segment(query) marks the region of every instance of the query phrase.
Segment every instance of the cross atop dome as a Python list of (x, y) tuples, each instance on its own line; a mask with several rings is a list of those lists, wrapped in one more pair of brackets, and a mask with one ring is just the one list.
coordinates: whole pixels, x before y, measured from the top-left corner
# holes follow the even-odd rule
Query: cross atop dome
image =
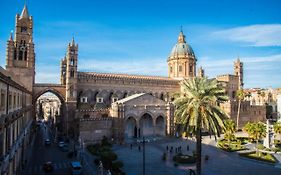
[(185, 35), (183, 34), (182, 27), (178, 37), (178, 43), (186, 43), (185, 39)]

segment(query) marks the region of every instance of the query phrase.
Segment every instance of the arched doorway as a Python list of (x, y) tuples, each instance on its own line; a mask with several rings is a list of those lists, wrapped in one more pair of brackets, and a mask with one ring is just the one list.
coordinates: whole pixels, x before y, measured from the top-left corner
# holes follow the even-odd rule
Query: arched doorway
[(151, 115), (146, 113), (141, 117), (140, 122), (140, 136), (152, 136), (154, 135), (153, 120)]
[(136, 138), (137, 136), (137, 130), (136, 119), (134, 117), (130, 117), (126, 120), (125, 125), (125, 138)]
[(66, 123), (64, 118), (65, 108), (65, 104), (63, 96), (60, 95), (57, 91), (49, 89), (40, 92), (36, 94), (34, 94), (33, 99), (34, 109), (34, 113), (37, 120), (42, 120), (48, 124), (53, 131), (57, 134), (64, 133), (63, 129), (65, 128), (65, 123)]
[(164, 117), (162, 116), (158, 116), (156, 119), (155, 134), (160, 136), (164, 136), (165, 134), (165, 124)]

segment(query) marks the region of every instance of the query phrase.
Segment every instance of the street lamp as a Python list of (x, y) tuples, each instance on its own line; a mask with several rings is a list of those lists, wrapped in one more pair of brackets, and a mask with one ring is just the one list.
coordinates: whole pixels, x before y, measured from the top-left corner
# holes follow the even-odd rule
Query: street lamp
[(145, 175), (145, 138), (143, 135), (143, 142), (142, 140), (143, 146), (143, 175)]

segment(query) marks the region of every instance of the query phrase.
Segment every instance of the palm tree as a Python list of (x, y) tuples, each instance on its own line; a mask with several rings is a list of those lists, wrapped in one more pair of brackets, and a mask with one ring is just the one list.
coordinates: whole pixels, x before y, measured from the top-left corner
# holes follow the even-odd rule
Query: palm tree
[(281, 129), (281, 123), (280, 122), (276, 122), (273, 126), (274, 131), (277, 137), (277, 133), (279, 136), (280, 139)]
[(236, 123), (237, 127), (236, 125), (237, 131), (239, 129), (239, 125), (240, 113), (241, 105), (241, 101), (243, 101), (245, 97), (245, 93), (244, 93), (243, 89), (239, 89), (236, 94), (236, 98), (238, 99), (238, 105), (237, 118)]
[(234, 121), (230, 119), (224, 121), (225, 129), (225, 133), (224, 138), (228, 141), (228, 145), (230, 145), (230, 143), (231, 139), (235, 138), (235, 135), (234, 134), (236, 130), (236, 126)]
[[(264, 123), (260, 122), (252, 123), (249, 122), (245, 125), (244, 129), (252, 139), (256, 141), (256, 149), (258, 146), (258, 141), (266, 136), (266, 127)], [(258, 155), (258, 148), (256, 151)]]
[(217, 105), (221, 102), (224, 102), (228, 100), (223, 89), (219, 87), (216, 80), (209, 80), (204, 77), (202, 78), (196, 77), (192, 79), (187, 79), (183, 80), (181, 84), (182, 88), (182, 92), (180, 97), (178, 97), (175, 101), (176, 110), (175, 111), (176, 123), (185, 126), (184, 128), (187, 132), (191, 132), (196, 134), (196, 174), (201, 175), (201, 133), (202, 129), (208, 130), (216, 135), (214, 136), (219, 136), (224, 127), (223, 119), (229, 116)]

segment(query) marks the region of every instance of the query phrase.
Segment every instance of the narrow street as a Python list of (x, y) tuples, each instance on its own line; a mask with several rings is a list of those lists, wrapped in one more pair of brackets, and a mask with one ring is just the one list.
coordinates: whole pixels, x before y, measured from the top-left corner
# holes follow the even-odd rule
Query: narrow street
[[(28, 160), (28, 164), (26, 168), (25, 167), (23, 175), (46, 175), (44, 174), (53, 175), (66, 175), (71, 174), (70, 165), (71, 159), (67, 158), (67, 152), (64, 152), (59, 149), (58, 145), (54, 141), (53, 135), (50, 129), (46, 124), (42, 123), (38, 126), (36, 134), (34, 145), (32, 149), (32, 155), (30, 160)], [(49, 161), (53, 162), (53, 168), (54, 168), (52, 172), (45, 172), (43, 168), (44, 163), (46, 162)], [(51, 141), (51, 145), (45, 145), (45, 139), (50, 139)]]

